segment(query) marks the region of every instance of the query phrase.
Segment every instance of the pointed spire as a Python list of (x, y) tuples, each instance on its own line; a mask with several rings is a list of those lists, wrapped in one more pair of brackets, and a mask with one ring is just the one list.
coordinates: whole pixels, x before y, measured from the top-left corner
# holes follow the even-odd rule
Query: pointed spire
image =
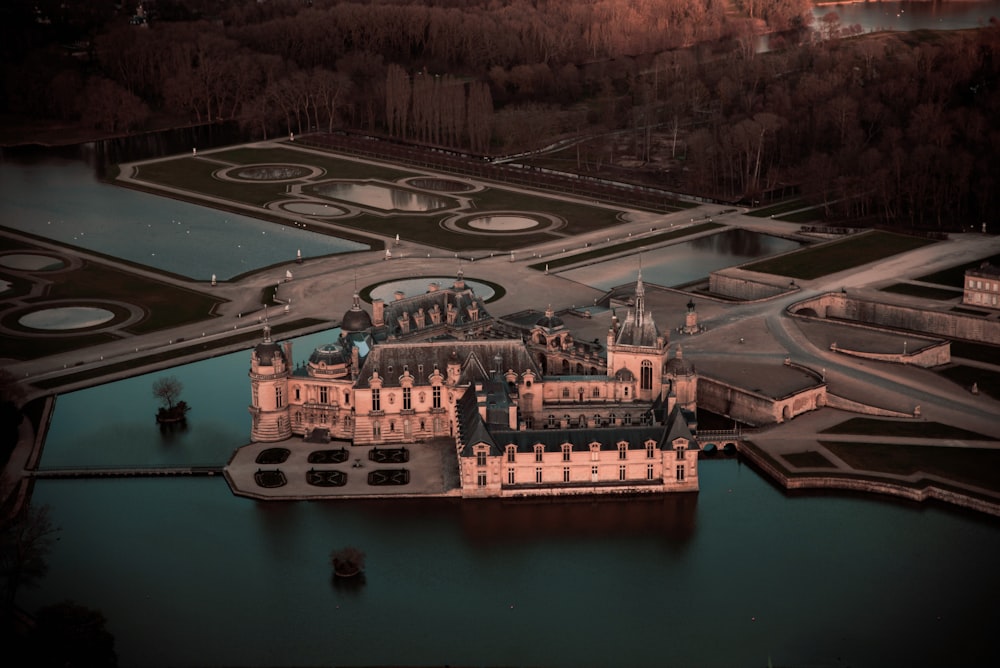
[(265, 322), (263, 330), (264, 334), (264, 343), (271, 343), (271, 329), (269, 325), (265, 320)]
[(636, 314), (635, 319), (638, 326), (642, 324), (644, 317), (644, 299), (645, 291), (641, 271), (641, 254), (640, 256), (640, 266), (637, 279), (635, 296), (636, 310)]

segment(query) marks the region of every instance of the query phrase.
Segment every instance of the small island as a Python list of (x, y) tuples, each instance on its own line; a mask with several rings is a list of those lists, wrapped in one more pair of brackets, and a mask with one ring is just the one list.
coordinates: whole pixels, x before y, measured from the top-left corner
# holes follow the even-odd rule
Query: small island
[(161, 400), (164, 404), (158, 410), (156, 417), (157, 423), (161, 425), (182, 425), (186, 423), (186, 415), (190, 408), (184, 400), (177, 400), (183, 388), (181, 383), (175, 376), (167, 376), (156, 380), (153, 385), (153, 395)]
[(357, 548), (349, 546), (333, 551), (330, 556), (335, 576), (342, 578), (354, 577), (363, 574), (365, 559), (365, 554)]

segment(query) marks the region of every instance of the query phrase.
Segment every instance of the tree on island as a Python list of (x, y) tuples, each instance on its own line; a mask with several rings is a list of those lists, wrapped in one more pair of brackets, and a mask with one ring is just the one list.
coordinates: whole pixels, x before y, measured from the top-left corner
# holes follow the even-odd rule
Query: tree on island
[(360, 574), (364, 570), (365, 558), (365, 554), (357, 548), (348, 546), (331, 552), (331, 563), (334, 569), (334, 574), (343, 577), (348, 577)]
[(153, 395), (166, 404), (160, 407), (157, 416), (159, 422), (182, 422), (190, 408), (184, 401), (177, 401), (183, 387), (180, 381), (175, 376), (166, 376), (156, 380), (153, 385)]

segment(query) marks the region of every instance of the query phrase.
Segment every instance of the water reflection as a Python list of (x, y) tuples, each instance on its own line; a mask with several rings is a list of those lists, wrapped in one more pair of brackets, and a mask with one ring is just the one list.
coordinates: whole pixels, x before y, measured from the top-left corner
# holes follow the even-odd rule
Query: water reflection
[(452, 202), (434, 196), (394, 187), (368, 183), (332, 182), (315, 186), (315, 192), (321, 196), (355, 203), (364, 206), (387, 211), (394, 210), (410, 212), (426, 212), (448, 207)]
[[(707, 277), (712, 271), (744, 263), (754, 259), (801, 248), (801, 242), (734, 228), (719, 233), (672, 245), (647, 250), (642, 253), (642, 266), (643, 276), (646, 281), (665, 286), (679, 286)], [(635, 281), (639, 261), (633, 256), (626, 256), (560, 272), (559, 275), (599, 289), (609, 289)]]

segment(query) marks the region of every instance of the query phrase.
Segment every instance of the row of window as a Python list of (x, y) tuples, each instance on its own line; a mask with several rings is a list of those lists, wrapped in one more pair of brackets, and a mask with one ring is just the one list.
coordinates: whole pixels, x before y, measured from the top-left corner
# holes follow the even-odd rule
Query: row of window
[(996, 292), (1000, 291), (1000, 283), (969, 278), (968, 281), (968, 289), (986, 290)]
[[(683, 464), (678, 464), (675, 468), (675, 480), (682, 483), (685, 479), (685, 468)], [(507, 468), (507, 485), (517, 485), (516, 468)], [(488, 483), (488, 477), (486, 471), (479, 471), (477, 475), (477, 485), (484, 488)], [(537, 467), (534, 472), (534, 483), (543, 484), (543, 468)], [(562, 482), (567, 483), (572, 482), (570, 467), (563, 467), (562, 474)], [(618, 481), (628, 481), (626, 465), (619, 466)], [(646, 480), (655, 480), (655, 466), (650, 464), (646, 468)], [(599, 470), (597, 466), (591, 466), (591, 482), (599, 482)]]
[(971, 303), (996, 306), (998, 303), (998, 295), (994, 294), (971, 293)]
[[(413, 410), (412, 405), (412, 388), (404, 387), (402, 390), (402, 410)], [(382, 406), (381, 392), (380, 388), (372, 388), (371, 392), (372, 408), (373, 411), (382, 411)], [(432, 409), (436, 409), (441, 408), (441, 386), (432, 386)], [(390, 394), (390, 404), (394, 399)], [(421, 394), (421, 402), (424, 396)]]
[[(507, 463), (516, 463), (517, 446), (511, 444), (506, 446), (505, 452)], [(656, 451), (656, 445), (654, 441), (646, 441), (645, 448), (646, 459), (654, 459)], [(617, 446), (619, 460), (627, 460), (628, 450), (628, 442), (619, 442)], [(562, 461), (567, 462), (571, 460), (572, 444), (566, 443), (561, 446)], [(536, 444), (533, 449), (535, 462), (542, 463), (544, 454), (544, 445)], [(590, 446), (591, 460), (596, 462), (599, 458), (600, 444), (593, 442)], [(486, 466), (487, 452), (484, 448), (476, 452), (478, 466)], [(685, 460), (686, 448), (678, 445), (675, 449), (676, 460)]]

